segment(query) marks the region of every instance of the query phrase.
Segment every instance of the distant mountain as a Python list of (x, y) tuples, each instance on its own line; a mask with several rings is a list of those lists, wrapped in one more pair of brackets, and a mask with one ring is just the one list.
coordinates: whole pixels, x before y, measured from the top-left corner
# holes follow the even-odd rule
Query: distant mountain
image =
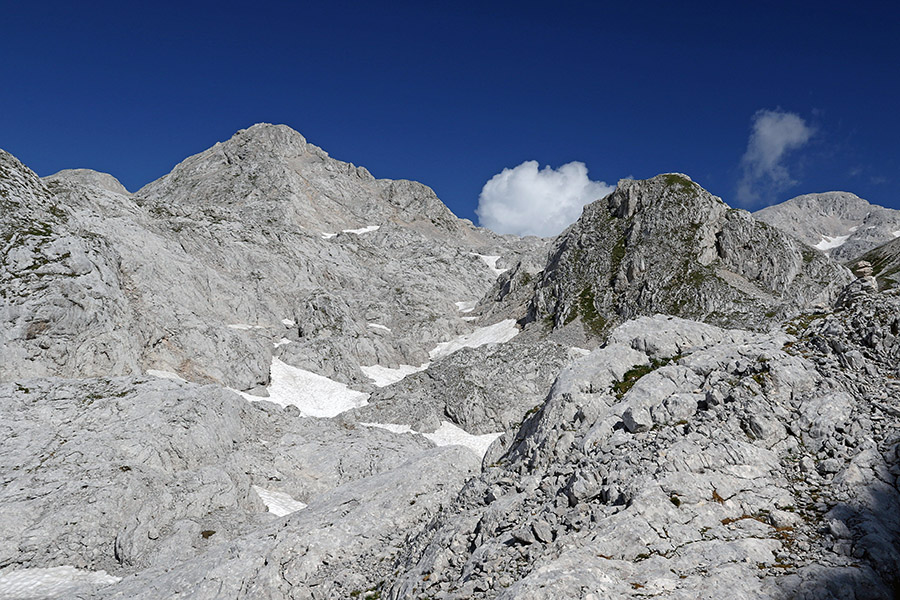
[(828, 192), (800, 196), (776, 205), (770, 206), (753, 213), (756, 218), (780, 229), (841, 261), (849, 260), (893, 239), (900, 237), (900, 211), (877, 206), (851, 193), (845, 192)]

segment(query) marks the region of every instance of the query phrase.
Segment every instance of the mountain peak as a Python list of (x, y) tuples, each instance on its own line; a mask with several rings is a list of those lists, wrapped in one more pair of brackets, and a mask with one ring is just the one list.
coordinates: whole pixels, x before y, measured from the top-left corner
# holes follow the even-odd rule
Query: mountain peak
[(900, 211), (885, 208), (871, 203), (850, 192), (833, 191), (822, 193), (805, 194), (755, 212), (754, 216), (760, 220), (785, 231), (809, 245), (829, 254), (835, 259), (845, 261), (853, 259), (874, 248), (900, 236)]
[(51, 183), (55, 182), (80, 186), (88, 186), (102, 189), (111, 192), (124, 195), (130, 195), (130, 193), (120, 181), (111, 174), (100, 172), (94, 170), (81, 168), (82, 169), (68, 169), (62, 170), (52, 175), (42, 178), (45, 183)]

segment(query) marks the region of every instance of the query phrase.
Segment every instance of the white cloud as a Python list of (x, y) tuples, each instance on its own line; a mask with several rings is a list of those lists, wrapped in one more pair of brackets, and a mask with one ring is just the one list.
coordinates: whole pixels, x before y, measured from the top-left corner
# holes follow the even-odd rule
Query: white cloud
[(747, 149), (741, 160), (742, 177), (738, 185), (737, 196), (738, 202), (744, 205), (751, 205), (770, 198), (764, 197), (795, 184), (783, 162), (786, 154), (805, 145), (814, 133), (814, 129), (808, 125), (799, 115), (779, 110), (760, 110), (753, 116), (753, 125)]
[(603, 182), (591, 181), (588, 177), (588, 169), (583, 162), (570, 162), (554, 170), (548, 166), (540, 170), (538, 161), (526, 161), (512, 169), (506, 168), (500, 173), (492, 177), (483, 187), (476, 212), (482, 225), (496, 232), (523, 235), (551, 236), (559, 233), (579, 217), (584, 205), (607, 195), (616, 188)]

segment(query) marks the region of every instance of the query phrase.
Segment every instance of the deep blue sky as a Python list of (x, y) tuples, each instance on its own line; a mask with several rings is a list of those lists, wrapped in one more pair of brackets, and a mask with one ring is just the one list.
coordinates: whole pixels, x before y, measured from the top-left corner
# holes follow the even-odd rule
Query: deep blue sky
[(132, 3), (118, 2), (4, 2), (0, 24), (0, 145), (43, 176), (64, 168), (86, 167), (113, 173), (132, 191), (167, 172), (179, 161), (260, 120), (288, 124), (335, 157), (366, 166), (378, 177), (415, 179), (430, 185), (458, 215), (471, 218), (482, 186), (495, 173), (530, 159), (556, 167), (573, 160), (586, 162), (591, 178), (612, 183), (625, 176), (646, 177), (669, 171), (683, 171), (733, 205), (754, 114), (763, 109), (795, 113), (816, 131), (809, 141), (782, 161), (796, 184), (769, 197), (779, 201), (801, 193), (838, 189), (852, 191), (874, 202), (900, 209), (900, 74), (900, 9), (857, 2), (831, 8), (825, 3), (614, 3), (491, 3), (435, 3), (251, 2)]

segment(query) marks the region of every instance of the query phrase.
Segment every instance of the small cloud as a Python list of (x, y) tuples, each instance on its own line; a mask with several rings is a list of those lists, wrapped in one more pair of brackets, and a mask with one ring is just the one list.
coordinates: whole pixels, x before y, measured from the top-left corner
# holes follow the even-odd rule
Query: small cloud
[(548, 166), (540, 169), (537, 161), (526, 161), (514, 168), (506, 168), (500, 173), (492, 177), (483, 187), (476, 212), (482, 225), (496, 232), (523, 235), (552, 236), (559, 233), (579, 217), (584, 205), (607, 195), (616, 188), (601, 181), (593, 181), (588, 178), (588, 169), (583, 162), (571, 162), (554, 169)]
[(743, 205), (753, 205), (765, 200), (769, 200), (776, 193), (795, 184), (783, 162), (788, 152), (798, 149), (807, 143), (814, 133), (814, 129), (808, 125), (799, 115), (779, 110), (760, 110), (754, 115), (752, 130), (746, 151), (741, 160), (742, 177), (738, 184), (737, 195), (738, 202)]

